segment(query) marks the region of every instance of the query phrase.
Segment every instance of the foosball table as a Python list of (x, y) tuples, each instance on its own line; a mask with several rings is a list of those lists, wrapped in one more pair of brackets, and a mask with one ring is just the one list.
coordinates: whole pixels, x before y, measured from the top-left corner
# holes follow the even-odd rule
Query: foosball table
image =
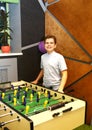
[(66, 94), (61, 93), (45, 88), (41, 86), (35, 85), (25, 81), (17, 81), (19, 82), (5, 83), (1, 83), (0, 86), (0, 130), (57, 130), (72, 130), (77, 127), (85, 123), (85, 109), (86, 105), (85, 101), (69, 96)]

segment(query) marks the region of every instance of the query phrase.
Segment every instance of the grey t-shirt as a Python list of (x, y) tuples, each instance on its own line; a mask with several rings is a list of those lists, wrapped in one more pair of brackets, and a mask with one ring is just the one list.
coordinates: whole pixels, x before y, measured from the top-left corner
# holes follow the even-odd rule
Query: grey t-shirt
[(44, 72), (43, 81), (43, 85), (48, 88), (51, 87), (53, 87), (53, 90), (57, 90), (60, 84), (61, 78), (62, 78), (61, 74), (61, 70), (62, 71), (67, 69), (67, 66), (63, 56), (60, 54), (54, 51), (55, 52), (49, 53), (51, 54), (46, 53), (41, 56), (41, 70), (42, 68)]

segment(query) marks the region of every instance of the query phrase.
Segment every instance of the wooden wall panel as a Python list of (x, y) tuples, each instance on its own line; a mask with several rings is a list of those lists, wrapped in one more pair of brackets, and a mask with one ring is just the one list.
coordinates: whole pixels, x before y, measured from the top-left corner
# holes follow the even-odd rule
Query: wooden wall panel
[(45, 32), (46, 36), (48, 34), (52, 34), (56, 36), (57, 38), (57, 47), (56, 49), (57, 51), (65, 56), (69, 57), (83, 61), (90, 62), (90, 59), (87, 55), (78, 45), (67, 33), (60, 25), (61, 24), (58, 24), (57, 20), (48, 12), (46, 12), (45, 15)]
[(71, 33), (82, 45), (90, 54), (92, 57), (92, 49), (90, 45), (92, 44), (92, 0), (77, 0), (79, 1), (73, 0), (61, 0), (55, 4), (52, 5), (48, 7), (49, 11), (53, 13), (53, 14)]
[[(90, 122), (92, 118), (92, 70), (90, 71), (89, 72), (89, 73), (80, 80), (71, 86), (66, 89), (65, 92), (66, 93), (69, 95), (79, 98), (86, 101), (86, 106), (87, 104), (86, 111), (86, 123), (90, 124)], [(69, 90), (70, 93), (68, 93)]]
[[(66, 59), (66, 61), (68, 68), (68, 79), (65, 87), (70, 86), (70, 84), (72, 84), (88, 73), (88, 72), (92, 70), (92, 66), (91, 65), (80, 62), (79, 62), (72, 60)], [(92, 84), (92, 81), (91, 82)]]
[(92, 113), (91, 109), (92, 105), (92, 46), (91, 48), (92, 40), (92, 10), (92, 1), (90, 0), (80, 0), (76, 1), (72, 0), (63, 0), (65, 1), (60, 0), (60, 1), (48, 7), (48, 9), (46, 13), (45, 14), (45, 34), (52, 34), (56, 36), (57, 38), (57, 46), (56, 51), (57, 51), (62, 54), (66, 57), (66, 61), (68, 66), (68, 80), (65, 87), (64, 91), (68, 94), (84, 100), (87, 102), (86, 117), (86, 123), (89, 124), (92, 118)]

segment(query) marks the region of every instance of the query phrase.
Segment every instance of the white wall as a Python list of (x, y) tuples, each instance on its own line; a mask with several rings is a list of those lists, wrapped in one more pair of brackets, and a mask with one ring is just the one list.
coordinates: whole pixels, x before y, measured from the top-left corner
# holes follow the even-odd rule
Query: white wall
[(17, 68), (17, 58), (2, 58), (4, 59), (0, 59), (0, 83), (4, 82), (13, 81), (17, 81), (18, 80), (18, 76), (17, 73), (18, 75)]

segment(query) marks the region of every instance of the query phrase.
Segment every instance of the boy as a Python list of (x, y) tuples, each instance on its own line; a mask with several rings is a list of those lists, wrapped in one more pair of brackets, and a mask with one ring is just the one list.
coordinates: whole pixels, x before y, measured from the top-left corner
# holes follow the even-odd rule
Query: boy
[(65, 62), (64, 57), (60, 54), (56, 52), (55, 53), (56, 43), (56, 37), (52, 35), (47, 35), (49, 36), (46, 36), (44, 41), (45, 43), (45, 48), (47, 52), (48, 53), (43, 54), (41, 57), (41, 68), (40, 72), (37, 77), (32, 83), (37, 84), (39, 80), (43, 77), (43, 86), (45, 86), (45, 87), (53, 90), (58, 91), (63, 93), (63, 91), (65, 84), (67, 80), (67, 66)]

